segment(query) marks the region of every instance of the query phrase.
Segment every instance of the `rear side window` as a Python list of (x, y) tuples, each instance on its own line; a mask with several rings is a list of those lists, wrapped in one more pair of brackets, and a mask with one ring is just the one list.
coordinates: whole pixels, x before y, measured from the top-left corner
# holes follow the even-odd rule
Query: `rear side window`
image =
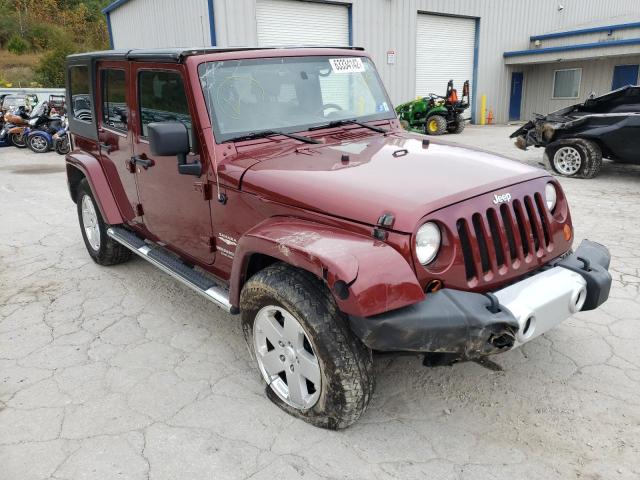
[(102, 125), (126, 132), (128, 123), (128, 115), (126, 101), (126, 79), (124, 70), (112, 69), (106, 69), (101, 72), (102, 95)]
[(192, 124), (183, 82), (180, 74), (176, 72), (154, 71), (141, 71), (139, 75), (139, 94), (140, 116), (142, 136), (148, 136), (148, 124), (154, 122), (165, 122), (176, 121), (185, 124), (191, 137)]
[(71, 110), (76, 119), (88, 122), (92, 122), (93, 118), (91, 106), (89, 71), (87, 66), (71, 66), (69, 72), (70, 78)]

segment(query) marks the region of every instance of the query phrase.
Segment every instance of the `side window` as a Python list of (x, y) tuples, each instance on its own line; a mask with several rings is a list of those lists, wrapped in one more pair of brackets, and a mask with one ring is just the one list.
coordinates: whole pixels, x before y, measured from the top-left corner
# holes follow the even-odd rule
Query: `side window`
[(127, 130), (128, 115), (126, 101), (126, 79), (124, 70), (114, 69), (106, 69), (101, 71), (102, 99), (102, 125), (123, 131)]
[(87, 66), (72, 66), (69, 71), (70, 79), (70, 91), (72, 103), (71, 108), (73, 115), (76, 119), (92, 123), (93, 119), (91, 108), (91, 100), (89, 86), (89, 71)]
[(176, 72), (156, 71), (141, 71), (139, 74), (138, 89), (140, 112), (140, 117), (142, 136), (148, 136), (148, 124), (154, 122), (167, 122), (174, 121), (183, 123), (187, 128), (191, 139), (192, 124), (184, 87), (180, 74)]

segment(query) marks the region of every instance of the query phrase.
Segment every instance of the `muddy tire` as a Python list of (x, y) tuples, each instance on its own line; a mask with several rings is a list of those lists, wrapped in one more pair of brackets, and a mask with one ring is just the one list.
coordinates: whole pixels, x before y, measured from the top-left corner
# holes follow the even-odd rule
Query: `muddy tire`
[(552, 169), (557, 174), (568, 177), (593, 178), (598, 175), (602, 167), (602, 152), (597, 144), (589, 140), (583, 139), (567, 139), (554, 142), (546, 147), (545, 152)]
[(107, 234), (108, 225), (104, 222), (87, 180), (83, 179), (79, 184), (76, 199), (79, 222), (83, 239), (88, 252), (91, 257), (97, 264), (105, 266), (119, 264), (125, 262), (131, 258), (132, 252), (125, 247), (111, 239)]
[(465, 127), (465, 121), (462, 115), (461, 114), (457, 114), (455, 120), (456, 121), (452, 124), (447, 126), (447, 131), (450, 133), (455, 134), (459, 134), (463, 132)]
[[(335, 430), (345, 428), (357, 421), (368, 405), (374, 386), (371, 352), (350, 331), (345, 315), (339, 311), (332, 296), (323, 282), (313, 275), (282, 263), (277, 263), (259, 272), (246, 282), (241, 294), (240, 305), (243, 330), (250, 351), (267, 385), (266, 390), (268, 398), (286, 412), (316, 426)], [(302, 395), (295, 391), (302, 389)]]
[(425, 129), (425, 133), (429, 135), (444, 135), (447, 131), (447, 124), (446, 120), (443, 116), (439, 115), (433, 115), (426, 120)]

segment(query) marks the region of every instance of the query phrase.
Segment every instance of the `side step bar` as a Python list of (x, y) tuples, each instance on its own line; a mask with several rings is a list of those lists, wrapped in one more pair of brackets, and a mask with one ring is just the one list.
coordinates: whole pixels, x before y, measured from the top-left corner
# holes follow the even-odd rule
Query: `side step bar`
[(228, 290), (222, 287), (205, 275), (193, 269), (175, 257), (167, 253), (161, 248), (148, 243), (133, 233), (121, 227), (112, 226), (108, 228), (107, 234), (113, 239), (192, 289), (214, 303), (227, 312), (231, 312), (232, 307), (229, 301)]

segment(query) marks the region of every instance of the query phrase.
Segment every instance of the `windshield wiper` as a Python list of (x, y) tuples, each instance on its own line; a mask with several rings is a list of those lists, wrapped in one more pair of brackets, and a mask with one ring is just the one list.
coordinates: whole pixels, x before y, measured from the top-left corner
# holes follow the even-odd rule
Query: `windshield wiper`
[(367, 128), (373, 131), (381, 133), (386, 133), (390, 132), (386, 129), (361, 122), (354, 119), (344, 119), (332, 121), (328, 123), (309, 128), (309, 130), (317, 130), (319, 129), (335, 127), (352, 124)]
[(221, 143), (224, 143), (257, 139), (261, 138), (265, 138), (276, 135), (280, 135), (294, 139), (300, 141), (307, 143), (314, 144), (318, 144), (322, 143), (322, 142), (309, 137), (293, 134), (275, 130), (264, 130), (266, 131), (255, 132), (250, 134), (234, 137), (226, 140)]

